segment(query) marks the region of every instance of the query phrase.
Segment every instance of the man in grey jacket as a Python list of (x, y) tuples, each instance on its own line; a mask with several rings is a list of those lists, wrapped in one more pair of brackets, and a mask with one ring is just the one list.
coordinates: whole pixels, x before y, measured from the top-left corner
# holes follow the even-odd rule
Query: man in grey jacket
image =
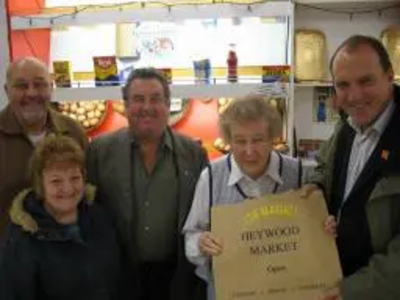
[(193, 269), (185, 258), (181, 231), (190, 208), (194, 190), (199, 174), (206, 165), (207, 159), (204, 151), (199, 144), (173, 131), (167, 126), (170, 102), (170, 91), (166, 79), (152, 68), (135, 70), (131, 73), (123, 90), (123, 95), (129, 127), (94, 140), (89, 147), (87, 156), (89, 181), (97, 186), (100, 199), (106, 208), (112, 213), (128, 256), (133, 269), (139, 278), (139, 290), (133, 295), (145, 300), (186, 300), (195, 298), (194, 294), (201, 284), (194, 274)]

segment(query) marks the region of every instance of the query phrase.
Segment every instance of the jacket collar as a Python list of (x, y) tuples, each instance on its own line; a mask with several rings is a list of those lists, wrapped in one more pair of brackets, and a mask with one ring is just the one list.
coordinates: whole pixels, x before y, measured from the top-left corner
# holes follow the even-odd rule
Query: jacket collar
[[(10, 135), (16, 135), (25, 134), (24, 129), (20, 123), (9, 105), (4, 109), (4, 110), (0, 112), (0, 131)], [(61, 122), (57, 115), (60, 114), (49, 107), (47, 116), (46, 127), (55, 133), (64, 134), (68, 134), (69, 130), (63, 122)]]
[[(33, 190), (31, 189), (26, 189), (16, 196), (13, 201), (12, 206), (10, 210), (10, 218), (13, 224), (20, 226), (23, 230), (32, 234), (38, 233), (42, 228), (39, 228), (37, 221), (34, 218), (31, 213), (26, 210), (25, 202), (28, 198), (32, 196)], [(95, 186), (87, 185), (84, 199), (90, 204), (94, 203), (95, 195)]]
[[(122, 218), (127, 222), (133, 222), (133, 212), (132, 205), (136, 202), (133, 183), (133, 167), (131, 159), (132, 157), (132, 138), (129, 127), (125, 127), (116, 133), (116, 139), (112, 146), (113, 156), (121, 158), (115, 161), (116, 167), (115, 179), (120, 185), (119, 191), (124, 199), (124, 207), (121, 211)], [(187, 197), (188, 192), (183, 192), (191, 188), (192, 180), (194, 171), (192, 166), (193, 162), (188, 149), (185, 145), (181, 136), (167, 127), (165, 134), (170, 136), (171, 142), (173, 149), (172, 153), (174, 161), (174, 167), (178, 179), (179, 203), (179, 220), (178, 225), (179, 231), (183, 226), (189, 207), (186, 207), (186, 203), (191, 203), (182, 197)]]
[[(279, 173), (280, 157), (275, 151), (271, 151), (269, 161), (266, 169), (263, 175), (259, 178), (266, 178), (268, 177), (274, 181), (272, 182), (282, 185), (283, 181)], [(259, 182), (259, 180), (253, 180), (242, 171), (236, 161), (233, 155), (229, 155), (226, 159), (230, 159), (231, 169), (230, 175), (228, 181), (228, 186), (232, 186), (238, 183), (243, 179), (252, 181)]]
[(383, 197), (400, 194), (400, 187), (398, 184), (398, 180), (400, 177), (400, 167), (398, 163), (400, 156), (400, 142), (397, 138), (398, 133), (400, 130), (400, 125), (398, 121), (400, 114), (400, 87), (394, 85), (394, 110), (378, 145), (379, 149), (377, 149), (372, 153), (370, 158), (359, 177), (353, 189), (362, 188), (364, 183), (374, 170), (378, 169), (381, 173), (382, 177), (377, 184), (369, 198), (369, 202)]
[[(166, 127), (166, 128), (163, 133), (161, 138), (161, 142), (159, 146), (159, 149), (161, 149), (165, 147), (172, 151), (174, 150), (172, 137), (171, 132), (169, 127)], [(130, 141), (134, 147), (139, 147), (140, 144), (130, 131), (128, 132), (130, 139)]]
[(398, 106), (400, 106), (400, 85), (394, 84), (394, 96), (393, 94), (395, 104)]

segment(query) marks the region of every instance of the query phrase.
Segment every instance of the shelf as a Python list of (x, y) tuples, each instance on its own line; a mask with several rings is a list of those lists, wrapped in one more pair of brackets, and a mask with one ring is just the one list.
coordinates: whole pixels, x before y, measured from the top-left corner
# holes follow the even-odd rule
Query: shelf
[(334, 85), (330, 82), (300, 82), (302, 83), (297, 83), (295, 84), (296, 88), (307, 88), (324, 87), (331, 87)]
[[(253, 93), (261, 93), (267, 90), (275, 89), (276, 85), (273, 83), (245, 83), (227, 84), (217, 84), (213, 85), (201, 84), (196, 85), (192, 84), (179, 84), (171, 85), (171, 91), (172, 97), (181, 98), (205, 98), (238, 97)], [(114, 100), (121, 99), (121, 90), (122, 86), (111, 86), (107, 87), (92, 87), (54, 88), (53, 101), (76, 100), (96, 100), (107, 99)], [(323, 87), (332, 87), (332, 83), (326, 82), (306, 82), (295, 84), (296, 89)], [(399, 85), (400, 85), (400, 82), (394, 82)]]
[(398, 1), (396, 0), (297, 0), (294, 2), (298, 4), (327, 5), (349, 5), (358, 4), (362, 3), (366, 5), (373, 5), (382, 4), (384, 5), (398, 3)]
[(83, 11), (76, 14), (72, 13), (66, 14), (42, 14), (26, 16), (13, 16), (11, 19), (11, 29), (16, 30), (40, 28), (48, 28), (60, 26), (71, 26), (90, 25), (102, 23), (118, 23), (148, 21), (171, 21), (191, 19), (196, 19), (219, 18), (222, 16), (225, 18), (240, 17), (263, 17), (286, 16), (292, 17), (294, 4), (290, 1), (269, 1), (269, 2), (254, 4), (234, 4), (230, 3), (218, 4), (180, 5), (169, 7), (157, 7), (129, 8), (117, 10)]
[(373, 9), (377, 9), (391, 7), (396, 8), (394, 7), (400, 8), (398, 0), (338, 0), (298, 0), (294, 2), (300, 7), (304, 4), (304, 7), (311, 6), (310, 7), (316, 7), (330, 9), (346, 10), (354, 13), (358, 11), (363, 11)]
[[(171, 91), (172, 97), (181, 98), (205, 98), (238, 97), (253, 93), (262, 93), (266, 91), (271, 91), (276, 89), (276, 83), (237, 83), (233, 84), (225, 83), (219, 84), (175, 84), (171, 85)], [(108, 99), (113, 100), (122, 99), (121, 90), (122, 86), (110, 86), (106, 87), (87, 87), (55, 88), (53, 98), (54, 101), (76, 100), (95, 100)], [(306, 82), (294, 84), (296, 89), (323, 87), (332, 87), (332, 83), (326, 82)]]
[[(300, 83), (296, 83), (295, 86), (297, 88), (307, 88), (324, 87), (333, 87), (333, 83), (331, 82), (302, 82)], [(394, 83), (398, 85), (400, 85), (400, 81), (396, 80)]]
[[(253, 93), (260, 93), (268, 89), (274, 89), (275, 84), (249, 83), (240, 83), (236, 84), (223, 84), (209, 85), (205, 84), (191, 85), (171, 85), (171, 96), (178, 98), (205, 98), (238, 97)], [(107, 87), (58, 88), (54, 88), (53, 101), (59, 102), (69, 100), (115, 100), (122, 99), (121, 92), (121, 86), (111, 86)]]

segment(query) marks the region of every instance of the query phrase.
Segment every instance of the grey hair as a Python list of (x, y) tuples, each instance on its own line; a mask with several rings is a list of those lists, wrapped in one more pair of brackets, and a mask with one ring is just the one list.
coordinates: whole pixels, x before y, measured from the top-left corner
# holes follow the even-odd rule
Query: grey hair
[(231, 132), (231, 126), (235, 123), (245, 123), (257, 120), (264, 120), (267, 125), (268, 130), (268, 134), (271, 140), (280, 137), (282, 130), (282, 118), (275, 108), (270, 103), (270, 99), (258, 94), (251, 94), (241, 98), (234, 98), (221, 115), (219, 119), (219, 124), (220, 130), (225, 141), (230, 142), (232, 137)]

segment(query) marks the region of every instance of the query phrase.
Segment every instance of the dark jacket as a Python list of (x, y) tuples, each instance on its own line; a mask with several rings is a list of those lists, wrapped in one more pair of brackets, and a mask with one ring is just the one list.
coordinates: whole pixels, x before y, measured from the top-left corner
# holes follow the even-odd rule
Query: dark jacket
[(93, 201), (93, 191), (88, 187), (87, 194), (79, 205), (78, 222), (76, 227), (72, 228), (58, 224), (49, 214), (37, 198), (33, 191), (27, 190), (17, 196), (10, 211), (11, 221), (5, 246), (1, 258), (0, 281), (0, 300), (118, 300), (123, 299), (122, 272), (121, 255), (115, 231), (110, 220), (98, 206)]
[[(23, 128), (8, 105), (4, 110), (0, 112), (0, 240), (4, 235), (8, 220), (8, 211), (11, 205), (13, 198), (21, 191), (31, 186), (28, 169), (30, 158), (34, 150), (34, 146), (27, 136)], [(75, 139), (82, 147), (86, 148), (87, 144), (87, 137), (81, 126), (75, 121), (70, 118), (50, 109), (46, 125), (48, 132), (58, 134), (67, 135)]]
[[(400, 127), (400, 88), (395, 87), (394, 92), (395, 111), (376, 148), (356, 182), (346, 201), (341, 209), (340, 220), (338, 227), (338, 244), (342, 262), (346, 276), (341, 286), (343, 300), (395, 300), (400, 299), (400, 287), (398, 283), (400, 276), (400, 141), (399, 137)], [(328, 206), (332, 214), (337, 214), (343, 195), (346, 167), (348, 163), (349, 149), (345, 149), (352, 141), (354, 134), (348, 133), (350, 129), (346, 119), (340, 121), (332, 137), (319, 154), (319, 164), (315, 180), (324, 190)]]
[[(134, 204), (136, 200), (134, 198), (132, 170), (132, 140), (128, 129), (124, 128), (116, 132), (95, 139), (89, 146), (87, 157), (88, 181), (97, 186), (99, 195), (103, 205), (112, 212), (126, 248), (130, 254), (130, 261), (134, 268), (137, 260), (134, 256), (136, 252), (134, 243), (135, 221)], [(178, 225), (176, 229), (179, 234), (178, 241), (178, 251), (176, 255), (178, 263), (174, 279), (171, 285), (171, 293), (170, 298), (174, 300), (192, 300), (194, 291), (201, 283), (194, 273), (194, 266), (187, 261), (184, 251), (184, 239), (181, 233), (191, 205), (196, 182), (207, 161), (205, 151), (195, 142), (183, 136), (168, 129), (167, 134), (171, 135), (177, 172), (179, 190), (178, 201)]]

